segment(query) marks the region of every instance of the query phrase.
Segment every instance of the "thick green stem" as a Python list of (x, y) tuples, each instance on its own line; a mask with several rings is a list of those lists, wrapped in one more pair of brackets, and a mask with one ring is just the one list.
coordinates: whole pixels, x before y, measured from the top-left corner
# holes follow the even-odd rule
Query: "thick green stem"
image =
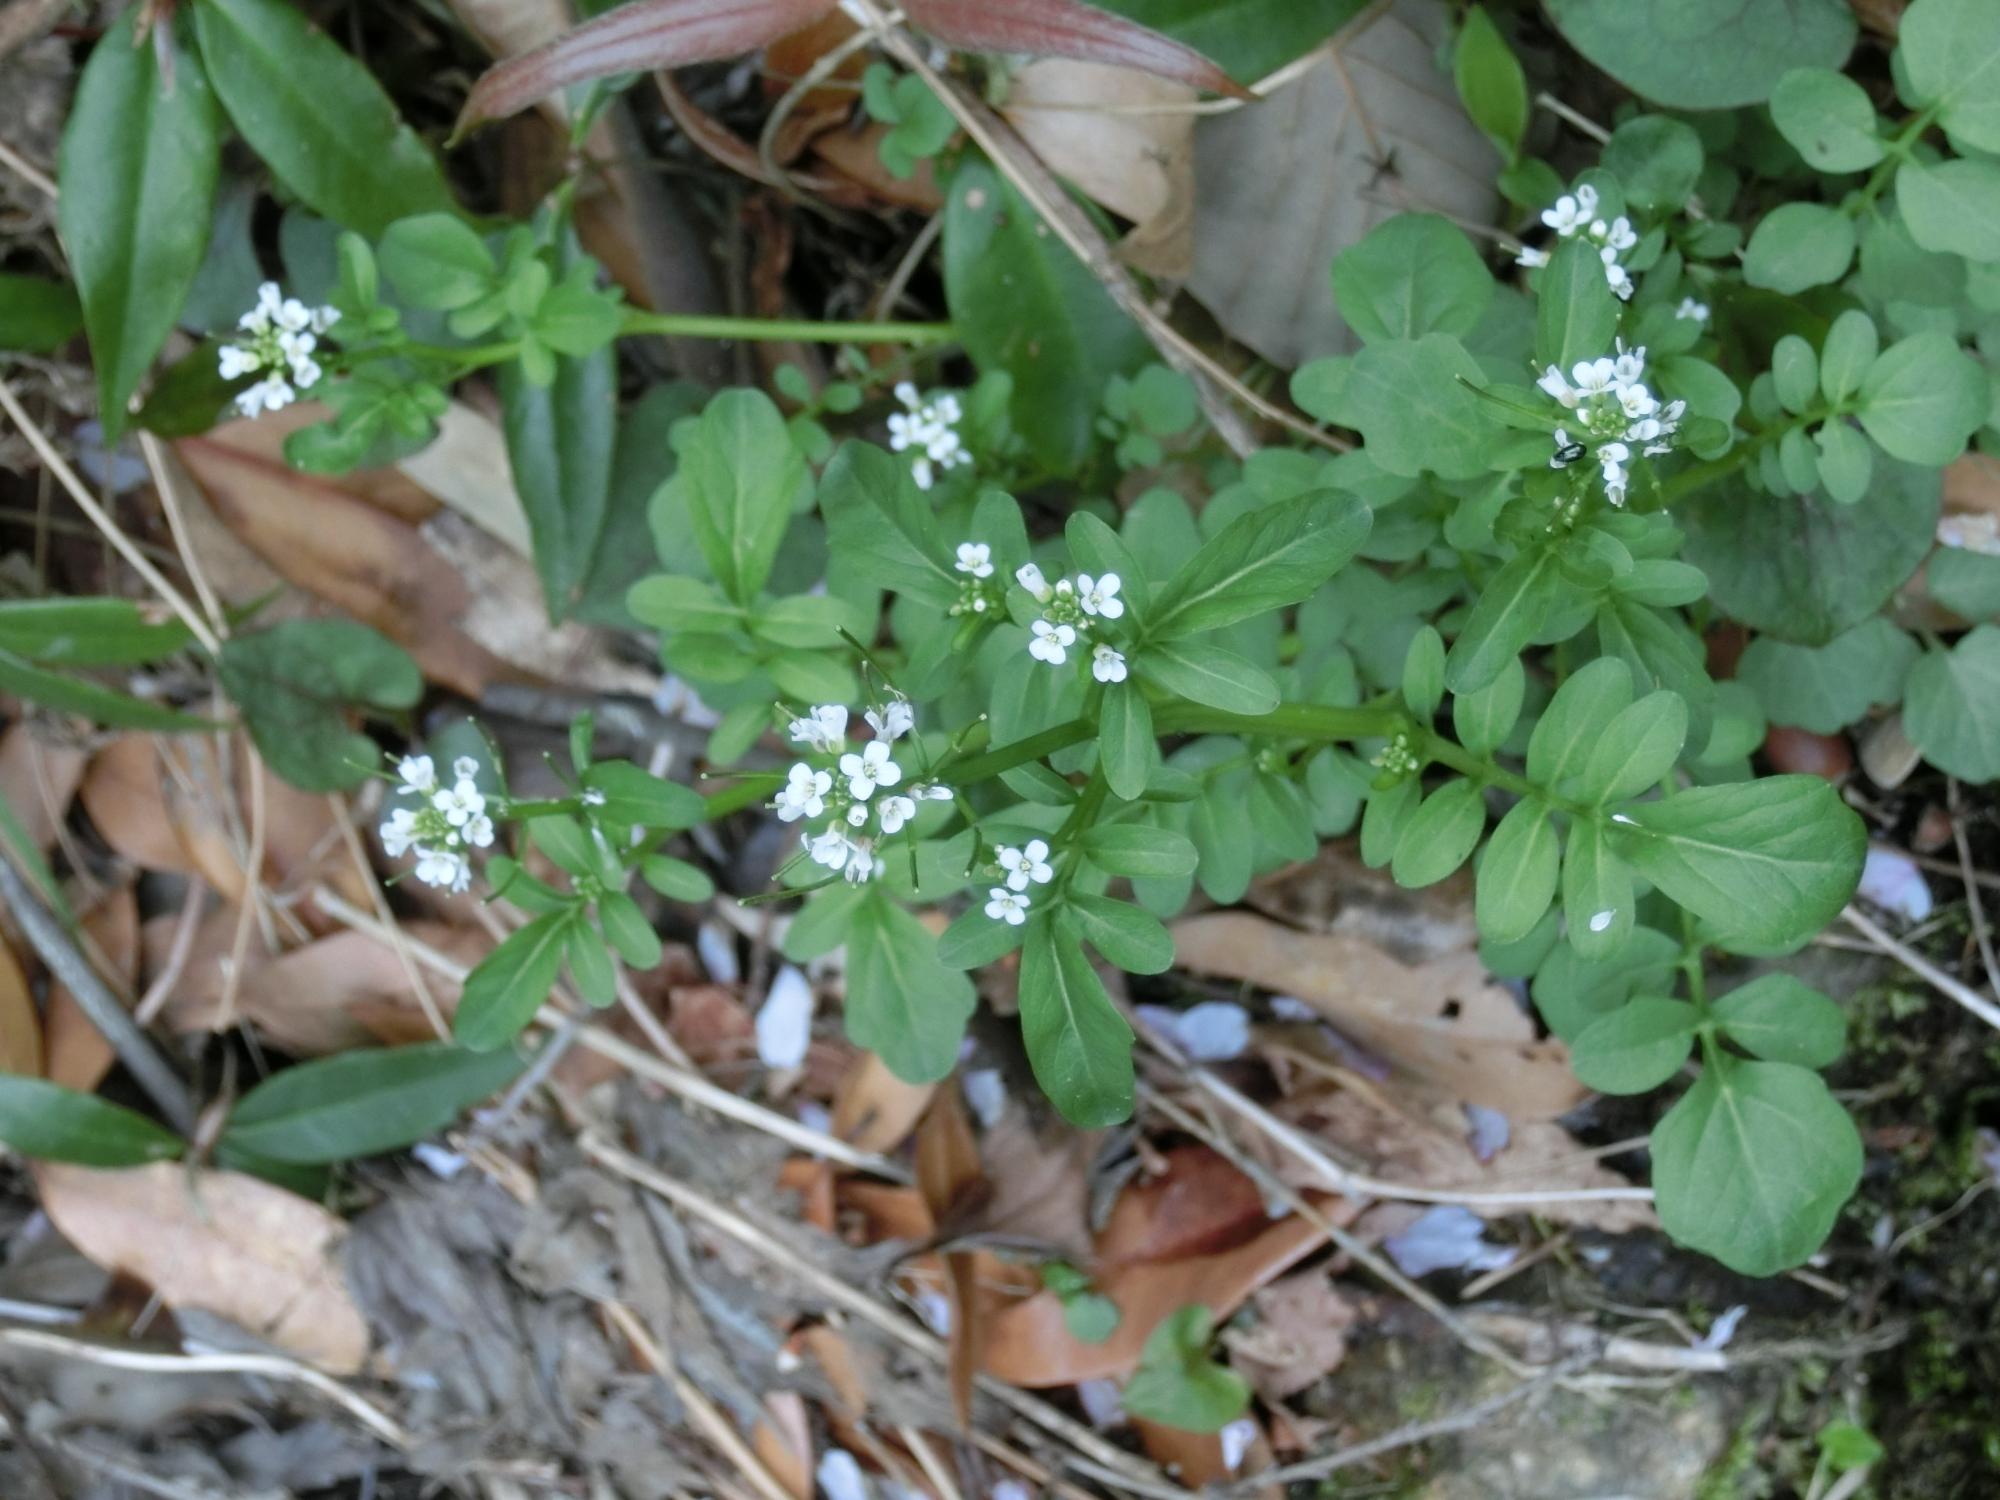
[(651, 334), (668, 336), (759, 341), (785, 341), (872, 344), (935, 344), (955, 341), (958, 333), (951, 323), (823, 322), (808, 320), (773, 320), (657, 313), (632, 308), (626, 312), (620, 335)]

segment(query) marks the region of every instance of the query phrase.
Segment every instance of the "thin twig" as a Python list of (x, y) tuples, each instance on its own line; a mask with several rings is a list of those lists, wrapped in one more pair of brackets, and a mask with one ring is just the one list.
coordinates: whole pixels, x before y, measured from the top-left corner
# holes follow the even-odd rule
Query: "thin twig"
[(267, 831), (267, 796), (265, 790), (265, 768), (260, 754), (252, 746), (248, 748), (251, 813), (249, 847), (244, 866), (245, 887), (232, 942), (229, 965), (225, 973), (216, 1031), (227, 1031), (235, 1025), (237, 1000), (241, 985), (251, 928), (263, 898), (262, 879)]
[(941, 235), (945, 216), (942, 210), (932, 215), (924, 224), (881, 289), (876, 301), (876, 319), (884, 321), (892, 319), (917, 268)]
[(181, 618), (197, 641), (212, 657), (220, 652), (220, 641), (192, 604), (174, 587), (89, 491), (37, 423), (21, 405), (7, 382), (0, 378), (0, 404), (75, 503), (164, 602)]
[[(871, 29), (861, 29), (818, 57), (802, 76), (795, 79), (767, 116), (757, 142), (758, 160), (767, 180), (790, 197), (800, 196), (785, 167), (777, 161), (775, 151), (779, 132), (807, 94), (827, 81), (850, 56), (872, 45), (877, 37)], [(901, 20), (900, 11), (893, 11), (890, 20)]]
[(85, 960), (63, 928), (8, 861), (0, 860), (0, 896), (54, 978), (60, 981), (170, 1123), (184, 1135), (192, 1136), (198, 1113), (191, 1093), (95, 969)]
[(227, 1352), (170, 1353), (121, 1348), (38, 1329), (0, 1327), (0, 1343), (132, 1371), (172, 1375), (231, 1373), (263, 1376), (303, 1384), (336, 1402), (376, 1435), (398, 1449), (408, 1449), (412, 1439), (392, 1418), (336, 1379), (311, 1366), (283, 1356)]
[(207, 885), (197, 877), (191, 875), (167, 958), (132, 1011), (133, 1021), (142, 1028), (150, 1025), (178, 987), (191, 953), (195, 936), (200, 926), (206, 903)]
[(1996, 961), (1990, 926), (1987, 920), (1964, 825), (1961, 791), (1957, 778), (1948, 777), (1947, 784), (1949, 818), (1966, 888), (1971, 925), (1990, 990), (2000, 994), (2000, 963)]
[(39, 168), (8, 146), (4, 140), (0, 140), (0, 165), (4, 165), (52, 199), (58, 198), (58, 184)]
[[(345, 799), (340, 793), (329, 793), (329, 803), (352, 863), (369, 895), (379, 930), (375, 935), (395, 952), (421, 1012), (439, 1040), (450, 1041), (452, 1031), (412, 954), (411, 942), (397, 921), (371, 864)], [(332, 894), (324, 885), (314, 892), (314, 900), (325, 911), (325, 899)]]
[(230, 633), (226, 611), (208, 579), (192, 542), (179, 500), (179, 483), (168, 465), (165, 447), (153, 433), (141, 429), (138, 435), (139, 444), (164, 512), (177, 554), (217, 638), (226, 640)]
[[(584, 1155), (678, 1206), (814, 1288), (821, 1295), (942, 1368), (949, 1364), (946, 1342), (913, 1321), (854, 1288), (739, 1213), (614, 1146), (591, 1127), (578, 1138)], [(1157, 1469), (1118, 1448), (1032, 1394), (982, 1373), (975, 1377), (978, 1386), (1030, 1422), (1070, 1444), (1086, 1456), (1144, 1484), (1161, 1484), (1162, 1478)]]
[(1552, 94), (1544, 91), (1537, 94), (1536, 104), (1554, 114), (1580, 132), (1600, 144), (1607, 144), (1611, 138), (1611, 133), (1601, 125), (1585, 116)]
[(1907, 969), (1990, 1026), (2000, 1029), (2000, 1008), (1959, 980), (1941, 970), (1881, 928), (1855, 906), (1849, 905), (1841, 913), (1844, 920), (1858, 931), (1879, 951), (1895, 959)]

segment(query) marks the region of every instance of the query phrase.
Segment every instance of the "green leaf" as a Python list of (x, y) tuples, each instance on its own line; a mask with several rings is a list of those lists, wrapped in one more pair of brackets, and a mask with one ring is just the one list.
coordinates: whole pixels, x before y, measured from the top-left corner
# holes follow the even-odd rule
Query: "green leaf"
[(1418, 338), (1433, 331), (1463, 337), (1473, 332), (1494, 292), (1494, 281), (1465, 234), (1448, 220), (1432, 214), (1403, 213), (1387, 219), (1336, 257), (1332, 271), (1334, 298), (1341, 315), (1365, 343)]
[(1954, 159), (1932, 164), (1906, 160), (1896, 172), (1896, 201), (1912, 238), (1924, 249), (1958, 255), (1977, 262), (2000, 261), (2000, 165), (1984, 160)]
[(1840, 403), (1856, 391), (1879, 353), (1879, 334), (1873, 319), (1864, 311), (1852, 307), (1839, 315), (1830, 326), (1821, 349), (1819, 375), (1822, 393), (1829, 402)]
[(1104, 897), (1076, 893), (1069, 896), (1064, 909), (1080, 935), (1107, 961), (1132, 974), (1159, 974), (1171, 967), (1174, 954), (1173, 939), (1158, 919), (1138, 906)]
[(1247, 83), (1264, 77), (1328, 40), (1363, 8), (1367, 0), (1102, 0), (1101, 8), (1127, 17), (1172, 37), (1217, 62), (1229, 75)]
[(1169, 877), (1193, 874), (1197, 864), (1196, 848), (1185, 835), (1153, 824), (1124, 822), (1092, 824), (1080, 834), (1079, 845), (1091, 861), (1107, 873), (1132, 877)]
[(176, 1158), (186, 1149), (181, 1137), (141, 1115), (103, 1099), (36, 1078), (0, 1072), (0, 1141), (24, 1158), (103, 1168), (127, 1167)]
[(1746, 783), (1691, 788), (1661, 801), (1629, 804), (1613, 830), (1614, 848), (1643, 877), (1716, 930), (1719, 941), (1737, 951), (1781, 951), (1797, 947), (1830, 923), (1858, 884), (1867, 839), (1861, 821), (1826, 780), (1790, 774)]
[(1121, 1404), (1134, 1416), (1170, 1427), (1197, 1432), (1217, 1432), (1246, 1411), (1251, 1393), (1247, 1381), (1209, 1356), (1208, 1349), (1213, 1337), (1213, 1316), (1207, 1307), (1197, 1304), (1181, 1308), (1165, 1317), (1146, 1339), (1138, 1367), (1122, 1393)]
[(1182, 641), (1148, 647), (1136, 662), (1141, 675), (1167, 693), (1226, 712), (1247, 715), (1265, 714), (1278, 707), (1280, 692), (1270, 677), (1243, 657), (1222, 648)]
[(1683, 1001), (1659, 998), (1637, 998), (1588, 1025), (1571, 1045), (1571, 1063), (1579, 1080), (1601, 1093), (1634, 1094), (1649, 1092), (1675, 1075), (1691, 1053), (1699, 1016), (1693, 1005)]
[(750, 606), (768, 578), (785, 531), (809, 478), (804, 462), (792, 444), (781, 414), (771, 399), (755, 389), (738, 388), (717, 395), (700, 418), (675, 429), (675, 444), (695, 538), (719, 585), (738, 605)]
[(1910, 671), (1905, 691), (1904, 724), (1912, 739), (1935, 766), (1966, 781), (1983, 782), (2000, 778), (2000, 627), (1984, 623), (1962, 637), (1950, 651), (1928, 651)]
[(228, 1115), (223, 1139), (231, 1145), (273, 1161), (310, 1164), (341, 1162), (401, 1149), (444, 1128), (462, 1112), (506, 1087), (523, 1069), (526, 1061), (510, 1050), (477, 1052), (452, 1044), (432, 1043), (400, 1047), (363, 1049), (302, 1063), (281, 1071), (249, 1091)]
[(625, 761), (601, 761), (589, 766), (579, 779), (587, 794), (600, 793), (604, 800), (589, 807), (591, 817), (608, 824), (674, 830), (691, 828), (707, 817), (706, 799), (690, 787), (655, 776), (638, 766)]
[(628, 595), (628, 606), (636, 619), (663, 632), (726, 636), (734, 634), (747, 619), (744, 609), (725, 598), (711, 582), (681, 575), (659, 574), (634, 583)]
[(423, 693), (423, 678), (412, 659), (392, 642), (364, 625), (338, 618), (290, 621), (225, 642), (219, 661), (220, 679), (271, 769), (293, 785), (307, 791), (334, 791), (357, 785), (377, 767), (381, 757), (372, 740), (347, 728), (344, 712), (349, 704), (394, 711), (413, 708)]
[(1817, 355), (1812, 345), (1799, 335), (1787, 334), (1779, 339), (1772, 349), (1772, 376), (1774, 392), (1785, 411), (1802, 415), (1814, 405), (1819, 385)]
[(194, 9), (203, 58), (215, 88), (236, 127), (285, 187), (321, 215), (370, 238), (380, 234), (392, 221), (412, 214), (454, 206), (435, 158), (400, 117), (369, 69), (307, 22), (302, 11), (287, 0), (204, 0)]
[(1814, 1072), (1784, 1063), (1738, 1061), (1717, 1052), (1695, 1085), (1656, 1126), (1651, 1137), (1657, 1210), (1666, 1229), (1677, 1241), (1711, 1255), (1742, 1275), (1769, 1276), (1803, 1263), (1820, 1247), (1859, 1180), (1864, 1153), (1854, 1124)]
[(1926, 570), (1926, 581), (1931, 599), (1968, 621), (1987, 619), (2000, 613), (2000, 557), (1957, 547), (1941, 547), (1929, 560)]
[(1537, 1009), (1551, 1030), (1564, 1041), (1573, 1043), (1591, 1023), (1626, 1003), (1635, 994), (1671, 991), (1682, 947), (1664, 933), (1645, 927), (1635, 927), (1621, 948), (1601, 958), (1587, 958), (1568, 943), (1556, 945), (1534, 976), (1532, 994)]
[(1475, 692), (1498, 677), (1540, 631), (1557, 599), (1567, 592), (1553, 550), (1539, 547), (1517, 553), (1487, 583), (1447, 657), (1445, 682), (1454, 694)]
[(1452, 873), (1469, 858), (1485, 827), (1485, 806), (1479, 785), (1465, 778), (1455, 778), (1431, 793), (1405, 820), (1397, 839), (1390, 872), (1398, 884), (1413, 888), (1433, 884)]
[(1706, 159), (1700, 135), (1688, 123), (1660, 115), (1641, 115), (1619, 124), (1602, 152), (1601, 167), (1617, 179), (1628, 206), (1639, 209), (1679, 212), (1694, 193)]
[(1871, 494), (1863, 505), (1842, 505), (1814, 496), (1771, 497), (1740, 483), (1721, 481), (1675, 512), (1689, 534), (1683, 556), (1709, 576), (1713, 604), (1736, 620), (1784, 640), (1820, 646), (1877, 613), (1930, 552), (1940, 506), (1941, 483), (1936, 471), (1884, 460), (1876, 465)]
[(1960, 147), (2000, 153), (2000, 13), (1983, 0), (1918, 0), (1908, 8), (1899, 28), (1898, 56), (1915, 103), (1936, 106), (1941, 124)]
[(1515, 55), (1483, 6), (1475, 4), (1467, 13), (1454, 50), (1453, 67), (1457, 91), (1468, 115), (1510, 161), (1519, 155), (1529, 120), (1529, 101), (1525, 75)]
[(1403, 826), (1416, 807), (1421, 796), (1421, 785), (1413, 776), (1386, 789), (1371, 791), (1362, 818), (1360, 834), (1360, 852), (1364, 863), (1371, 868), (1380, 868), (1390, 863), (1397, 848)]
[[(1854, 505), (1867, 496), (1873, 477), (1873, 449), (1861, 433), (1842, 419), (1833, 419), (1822, 425), (1815, 436), (1818, 450), (1813, 460), (1816, 472), (1816, 484), (1837, 504)], [(1814, 485), (1799, 485), (1800, 490), (1811, 489)], [(1797, 430), (1785, 439), (1789, 445)]]
[(484, 239), (462, 219), (444, 211), (402, 217), (388, 226), (381, 239), (379, 263), (401, 300), (418, 309), (441, 311), (456, 310), (484, 298), (494, 290), (500, 271)]
[(1875, 107), (1860, 85), (1841, 73), (1826, 68), (1796, 68), (1784, 74), (1772, 92), (1769, 103), (1775, 125), (1811, 166), (1828, 173), (1862, 172), (1880, 161), (1886, 152), (1878, 134)]
[(820, 504), (827, 521), (833, 552), (856, 577), (944, 610), (958, 602), (959, 578), (942, 559), (948, 555), (930, 501), (912, 480), (908, 466), (873, 444), (852, 442), (842, 445), (828, 466), (820, 484)]
[(1630, 668), (1617, 657), (1602, 657), (1577, 670), (1558, 689), (1530, 736), (1526, 760), (1527, 777), (1539, 786), (1557, 791), (1581, 766), (1608, 725), (1633, 701), (1633, 680)]
[(1846, 1016), (1835, 1002), (1790, 974), (1769, 972), (1711, 1001), (1711, 1014), (1726, 1038), (1762, 1059), (1821, 1069), (1838, 1059), (1845, 1047)]
[[(517, 360), (502, 365), (498, 381), (509, 464), (528, 522), (534, 557), (551, 623), (559, 623), (577, 608), (606, 521), (618, 427), (617, 357), (608, 345), (586, 356), (559, 356), (553, 381), (540, 387), (526, 379)], [(571, 243), (568, 253), (580, 254)]]
[(1558, 885), (1561, 847), (1546, 805), (1534, 799), (1524, 799), (1507, 812), (1496, 826), (1477, 868), (1476, 923), (1483, 940), (1505, 946), (1525, 939), (1548, 910)]
[(188, 647), (193, 634), (179, 620), (151, 621), (139, 607), (127, 600), (104, 597), (68, 597), (0, 602), (0, 649), (43, 665), (90, 666), (130, 666), (156, 661)]
[(617, 999), (616, 971), (604, 938), (589, 922), (578, 917), (565, 933), (564, 954), (575, 991), (591, 1006), (602, 1009), (612, 1005)]
[(1163, 640), (1218, 628), (1305, 600), (1352, 559), (1370, 530), (1372, 515), (1354, 495), (1330, 490), (1314, 490), (1238, 516), (1200, 549), (1161, 590), (1153, 608), (1152, 635)]
[(1131, 1030), (1111, 1001), (1072, 932), (1059, 931), (1056, 919), (1037, 919), (1029, 929), (1019, 971), (1019, 1005), (1024, 1041), (1038, 1084), (1066, 1119), (1084, 1129), (1107, 1127), (1129, 1118), (1134, 1100)]
[[(82, 72), (61, 145), (59, 164), (59, 222), (71, 270), (77, 282), (98, 382), (101, 418), (107, 444), (114, 443), (125, 426), (127, 403), (174, 326), (203, 259), (211, 230), (223, 119), (199, 60), (180, 43), (170, 20), (143, 46), (134, 45), (135, 11), (128, 11), (100, 38)], [(174, 85), (168, 88), (159, 63), (163, 53), (173, 67)]]
[(953, 921), (940, 936), (938, 942), (938, 959), (949, 969), (967, 971), (983, 967), (997, 961), (1021, 945), (1025, 936), (1024, 929), (987, 916), (981, 899), (974, 904)]
[(1876, 1463), (1885, 1455), (1885, 1449), (1881, 1442), (1865, 1429), (1851, 1422), (1842, 1420), (1827, 1423), (1816, 1436), (1816, 1441), (1829, 1466), (1837, 1473)]
[(1353, 360), (1341, 398), (1346, 419), (1363, 434), (1374, 461), (1387, 473), (1413, 478), (1427, 471), (1447, 480), (1471, 478), (1486, 471), (1494, 459), (1493, 446), (1503, 431), (1489, 406), (1467, 386), (1482, 387), (1488, 382), (1480, 367), (1458, 340), (1438, 332), (1415, 339), (1368, 344)]
[(93, 682), (39, 668), (4, 651), (0, 651), (0, 691), (56, 710), (81, 715), (103, 725), (166, 732), (189, 732), (214, 727), (211, 721), (102, 687)]
[(35, 353), (47, 353), (73, 338), (83, 327), (83, 310), (74, 285), (40, 277), (0, 273), (0, 351)]
[(1630, 871), (1613, 851), (1602, 823), (1579, 820), (1571, 825), (1565, 847), (1562, 874), (1562, 892), (1566, 934), (1571, 947), (1586, 958), (1603, 959), (1618, 951), (1627, 941), (1635, 919), (1634, 889)]
[(1062, 1303), (1064, 1325), (1071, 1336), (1086, 1344), (1099, 1344), (1108, 1340), (1118, 1327), (1122, 1316), (1116, 1303), (1100, 1293), (1084, 1292), (1064, 1297)]
[(1904, 680), (1919, 651), (1913, 638), (1878, 616), (1838, 636), (1822, 647), (1801, 647), (1763, 636), (1751, 643), (1739, 661), (1736, 677), (1755, 691), (1770, 722), (1799, 727), (1818, 734), (1832, 734), (1861, 719), (1873, 705), (1898, 701)]
[(1871, 438), (1892, 456), (1914, 464), (1936, 467), (1949, 463), (1964, 451), (1969, 436), (1986, 421), (1991, 407), (1987, 379), (1979, 364), (1964, 352), (1950, 335), (1935, 331), (1915, 334), (1891, 346), (1878, 357), (1865, 376), (1859, 392), (1858, 419)]
[(665, 855), (646, 856), (639, 866), (639, 873), (647, 885), (670, 900), (691, 903), (703, 903), (713, 897), (715, 888), (712, 878), (697, 866)]
[(1082, 460), (1093, 440), (1093, 419), (1102, 390), (1111, 375), (1131, 372), (1150, 359), (1151, 345), (1092, 275), (1019, 195), (984, 160), (970, 154), (953, 175), (946, 196), (942, 250), (946, 297), (959, 338), (982, 372), (1004, 371), (1013, 377), (1012, 421), (1043, 466), (1066, 474)]
[(1434, 627), (1425, 624), (1413, 635), (1405, 657), (1402, 675), (1401, 692), (1405, 705), (1418, 721), (1426, 723), (1434, 718), (1442, 700), (1444, 685), (1445, 652), (1442, 640)]
[(1573, 787), (1575, 795), (1593, 806), (1628, 799), (1659, 783), (1675, 765), (1686, 740), (1688, 724), (1687, 702), (1676, 693), (1662, 690), (1650, 693), (1616, 714), (1590, 745)]
[(1853, 220), (1824, 205), (1802, 202), (1783, 203), (1759, 221), (1746, 248), (1743, 265), (1744, 280), (1751, 286), (1793, 295), (1841, 279), (1853, 261), (1857, 239)]
[(831, 952), (845, 942), (860, 909), (870, 898), (871, 886), (837, 883), (811, 896), (792, 920), (780, 944), (786, 957), (801, 964)]
[(1135, 683), (1126, 682), (1108, 686), (1099, 719), (1099, 753), (1106, 780), (1115, 795), (1127, 801), (1138, 800), (1158, 762), (1158, 747), (1154, 732), (1150, 705)]
[(1725, 109), (1762, 102), (1782, 73), (1799, 66), (1838, 68), (1845, 60), (1858, 32), (1854, 16), (1842, 0), (1683, 0), (1671, 5), (1632, 4), (1630, 0), (1547, 0), (1547, 11), (1563, 37), (1587, 59), (1642, 96), (1669, 107), (1693, 110)]
[(1453, 704), (1453, 725), (1461, 744), (1472, 754), (1482, 756), (1492, 753), (1508, 738), (1519, 718), (1525, 697), (1526, 673), (1517, 657), (1484, 687), (1455, 696)]
[(856, 906), (847, 938), (848, 989), (845, 1017), (847, 1035), (856, 1045), (877, 1053), (897, 1077), (916, 1084), (944, 1078), (953, 1068), (975, 1000), (972, 986), (963, 974), (941, 962), (936, 936), (877, 887), (869, 887), (870, 895)]

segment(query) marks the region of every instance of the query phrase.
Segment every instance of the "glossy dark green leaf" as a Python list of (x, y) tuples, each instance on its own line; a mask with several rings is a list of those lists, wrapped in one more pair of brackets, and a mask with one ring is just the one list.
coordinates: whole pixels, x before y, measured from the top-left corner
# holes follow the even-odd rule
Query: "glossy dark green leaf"
[(219, 662), (221, 681), (271, 770), (293, 785), (308, 791), (335, 791), (356, 785), (377, 768), (382, 757), (371, 739), (348, 728), (344, 712), (352, 704), (391, 712), (413, 708), (423, 693), (422, 675), (407, 653), (371, 628), (346, 619), (294, 620), (225, 641)]
[(467, 978), (453, 1022), (455, 1036), (460, 1044), (479, 1052), (491, 1052), (512, 1042), (535, 1016), (555, 984), (569, 935), (577, 920), (574, 911), (565, 910), (539, 915), (507, 938), (473, 969)]
[(1135, 1086), (1131, 1055), (1132, 1031), (1111, 1001), (1080, 945), (1051, 918), (1032, 923), (1022, 956), (1019, 977), (1019, 1002), (1023, 1039), (1038, 1083), (1067, 1120), (1083, 1129), (1107, 1127), (1131, 1117)]
[(400, 1149), (444, 1129), (463, 1111), (499, 1092), (521, 1072), (526, 1062), (510, 1050), (478, 1052), (450, 1044), (428, 1044), (352, 1051), (288, 1067), (247, 1092), (228, 1117), (223, 1138), (235, 1146), (274, 1161), (311, 1164), (340, 1162)]
[(718, 394), (699, 419), (676, 428), (675, 445), (681, 462), (677, 482), (684, 485), (694, 535), (719, 585), (739, 605), (751, 605), (768, 579), (788, 525), (809, 478), (805, 463), (794, 447), (776, 405), (760, 391), (743, 387)]
[(103, 1168), (129, 1167), (181, 1156), (186, 1144), (179, 1136), (141, 1115), (96, 1096), (72, 1090), (42, 1079), (0, 1072), (0, 1141), (24, 1158)]
[(1539, 363), (1557, 365), (1566, 375), (1578, 363), (1595, 360), (1611, 349), (1622, 306), (1607, 284), (1604, 267), (1597, 247), (1581, 235), (1560, 243), (1542, 272), (1537, 307), (1536, 356)]
[(192, 641), (191, 631), (177, 619), (156, 620), (128, 600), (106, 597), (68, 597), (0, 602), (0, 649), (42, 665), (83, 666), (133, 666), (156, 661), (186, 648)]
[(857, 904), (847, 936), (848, 988), (845, 1015), (847, 1035), (855, 1044), (878, 1054), (894, 1075), (910, 1083), (930, 1082), (945, 1077), (954, 1066), (974, 1002), (973, 987), (963, 974), (940, 961), (937, 939), (917, 918), (892, 901), (876, 886)]
[(1564, 587), (1554, 552), (1546, 547), (1517, 553), (1487, 583), (1447, 657), (1445, 683), (1455, 695), (1477, 691), (1496, 679), (1537, 635)]
[[(82, 73), (63, 139), (59, 165), (59, 214), (64, 243), (79, 291), (98, 381), (101, 417), (107, 440), (114, 442), (126, 423), (126, 405), (174, 326), (208, 245), (218, 170), (222, 117), (199, 60), (180, 43), (170, 22), (157, 44), (135, 45), (133, 8), (101, 37)], [(172, 61), (174, 82), (169, 91), (158, 61), (162, 52)]]
[(0, 352), (48, 353), (73, 337), (83, 328), (83, 311), (74, 285), (37, 276), (0, 273)]
[(370, 238), (378, 235), (396, 218), (454, 206), (433, 154), (404, 123), (369, 69), (312, 25), (291, 0), (204, 0), (194, 8), (203, 57), (217, 92), (237, 128), (286, 188), (324, 217)]

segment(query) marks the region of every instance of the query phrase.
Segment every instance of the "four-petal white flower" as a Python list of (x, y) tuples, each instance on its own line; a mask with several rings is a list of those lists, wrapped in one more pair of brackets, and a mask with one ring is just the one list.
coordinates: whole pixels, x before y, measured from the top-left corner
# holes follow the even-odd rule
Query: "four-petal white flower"
[(1121, 618), (1125, 609), (1124, 602), (1116, 597), (1120, 588), (1120, 578), (1115, 574), (1107, 573), (1096, 579), (1087, 574), (1080, 574), (1075, 585), (1081, 608), (1088, 614), (1109, 619)]
[(1100, 643), (1093, 647), (1092, 674), (1097, 681), (1108, 684), (1124, 682), (1127, 678), (1128, 672), (1125, 656), (1113, 647)]
[(955, 570), (968, 574), (977, 579), (984, 579), (992, 576), (995, 570), (991, 560), (990, 545), (968, 541), (957, 545)]
[(786, 785), (779, 791), (775, 805), (780, 820), (789, 823), (804, 817), (817, 817), (825, 811), (824, 797), (832, 789), (832, 777), (827, 771), (815, 769), (803, 763), (797, 763), (790, 770)]
[(869, 742), (858, 754), (851, 752), (842, 755), (838, 764), (841, 774), (847, 778), (849, 792), (854, 798), (866, 801), (879, 786), (893, 786), (901, 779), (901, 770), (890, 757), (890, 746), (884, 739)]
[(1053, 665), (1060, 665), (1066, 660), (1068, 648), (1076, 643), (1076, 630), (1068, 624), (1053, 624), (1044, 618), (1032, 622), (1029, 651), (1032, 656)]
[(1031, 906), (1031, 898), (1014, 890), (1002, 887), (994, 887), (989, 889), (989, 898), (985, 908), (985, 916), (1017, 927), (1024, 924)]
[(792, 741), (823, 753), (835, 750), (844, 741), (848, 720), (848, 710), (843, 704), (812, 706), (804, 717), (792, 720), (788, 726), (788, 733)]
[(1054, 878), (1053, 868), (1047, 863), (1050, 847), (1043, 839), (1032, 839), (1022, 849), (1003, 845), (995, 850), (995, 858), (1002, 870), (1006, 872), (1006, 886), (1015, 891), (1026, 891), (1030, 884), (1046, 884)]

